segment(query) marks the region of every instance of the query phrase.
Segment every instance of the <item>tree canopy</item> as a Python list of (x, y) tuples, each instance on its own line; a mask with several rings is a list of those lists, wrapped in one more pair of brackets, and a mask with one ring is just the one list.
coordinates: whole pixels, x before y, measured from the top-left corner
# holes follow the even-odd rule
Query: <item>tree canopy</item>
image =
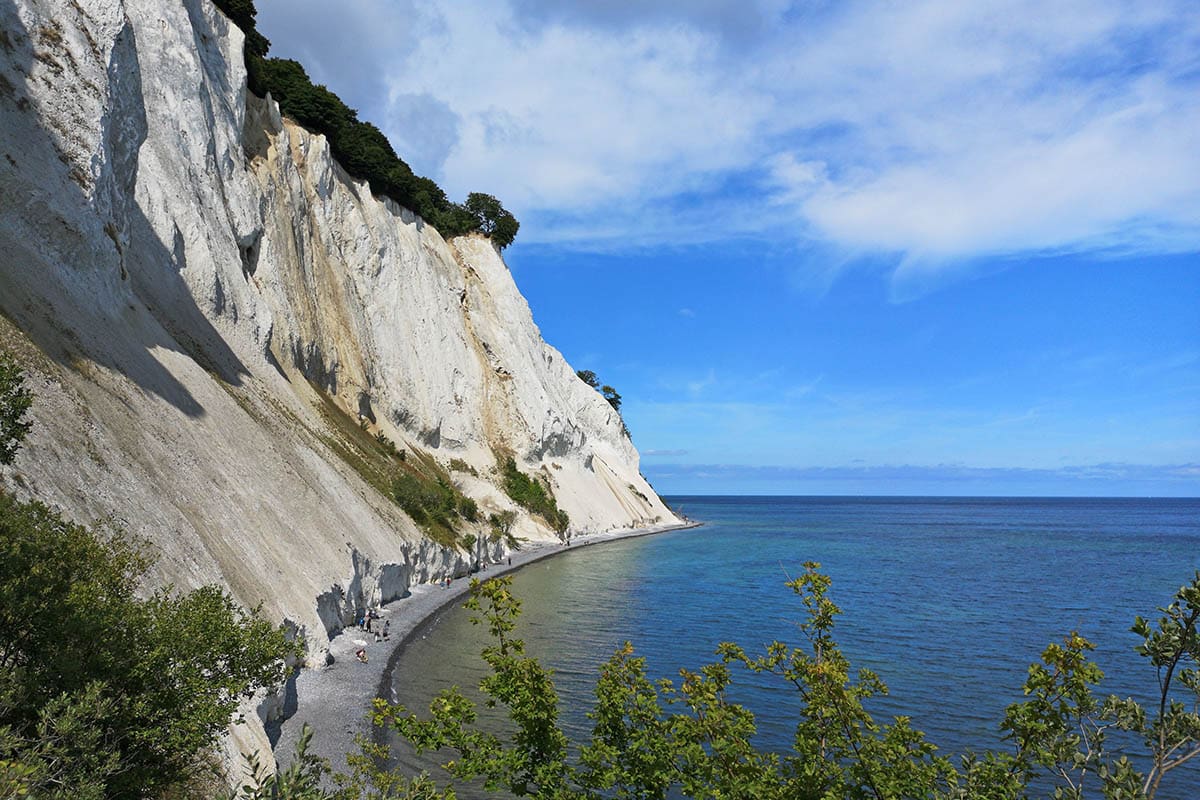
[(504, 208), (498, 199), (491, 195), (479, 193), (470, 193), (465, 204), (465, 209), (473, 215), (479, 231), (492, 238), (498, 247), (502, 249), (512, 243), (519, 228), (519, 224), (513, 215)]
[(622, 401), (622, 397), (612, 386), (605, 385), (601, 387), (602, 397), (611, 405), (614, 410), (619, 412)]
[(622, 397), (615, 388), (606, 384), (602, 386), (599, 379), (594, 371), (588, 370), (578, 370), (576, 374), (578, 378), (591, 388), (598, 390), (607, 402), (611, 405), (613, 409), (619, 413), (622, 402)]
[[(756, 655), (731, 642), (718, 646), (718, 660), (695, 670), (680, 669), (678, 680), (651, 680), (644, 660), (625, 642), (599, 670), (590, 739), (572, 743), (560, 725), (552, 672), (526, 653), (524, 642), (515, 633), (520, 607), (508, 577), (473, 583), (468, 606), (492, 636), (482, 655), (490, 670), (479, 686), (487, 702), (506, 709), (510, 724), (504, 732), (478, 725), (475, 705), (455, 686), (437, 694), (424, 717), (380, 699), (375, 702), (374, 723), (399, 734), (420, 752), (435, 752), (454, 781), (506, 796), (582, 800), (685, 797), (718, 800), (1022, 800), (1026, 798), (1152, 800), (1170, 783), (1171, 773), (1200, 756), (1200, 572), (1177, 593), (1155, 622), (1136, 619), (1137, 649), (1157, 674), (1150, 709), (1128, 698), (1097, 696), (1100, 671), (1087, 657), (1093, 645), (1075, 632), (1048, 646), (1028, 671), (1023, 699), (1009, 706), (1000, 727), (1007, 743), (1005, 749), (947, 757), (903, 716), (883, 723), (869, 713), (869, 700), (888, 691), (881, 677), (869, 669), (855, 669), (833, 636), (840, 611), (830, 597), (832, 581), (810, 562), (801, 576), (787, 583), (803, 607), (798, 646), (774, 641)], [(388, 748), (363, 739), (363, 753), (350, 759), (352, 774), (340, 777), (341, 793), (324, 793), (294, 776), (264, 780), (244, 796), (256, 800), (356, 800), (360, 798), (453, 799), (454, 786), (438, 788), (426, 776), (410, 777), (383, 768)], [(756, 722), (754, 712), (728, 699), (739, 670), (768, 675), (799, 695), (800, 705), (790, 752), (766, 752), (755, 747)], [(311, 758), (304, 762), (312, 775), (327, 773), (328, 767)], [(1125, 732), (1121, 745), (1112, 745), (1108, 733)]]
[(399, 157), (382, 131), (372, 123), (359, 120), (357, 113), (325, 86), (313, 83), (301, 64), (293, 60), (266, 57), (271, 43), (256, 30), (256, 9), (252, 0), (213, 0), (214, 4), (247, 34), (244, 52), (250, 90), (261, 97), (269, 93), (278, 102), (283, 113), (309, 129), (326, 136), (336, 159), (349, 174), (358, 179), (367, 181), (373, 193), (390, 198), (415, 212), (447, 237), (478, 231), (488, 236), (501, 250), (513, 242), (519, 228), (518, 220), (490, 195), (471, 193), (466, 204), (453, 203), (433, 180), (415, 174), (409, 165)]
[[(255, 613), (242, 610), (229, 595), (213, 585), (182, 594), (164, 588), (145, 598), (137, 596), (150, 563), (147, 546), (118, 533), (76, 525), (39, 502), (23, 502), (0, 490), (0, 797), (31, 797), (49, 800), (99, 800), (152, 797), (185, 783), (197, 773), (243, 697), (283, 681), (286, 658), (297, 654), (297, 646)], [(9, 390), (0, 394), (0, 417), (29, 405), (21, 372), (4, 356)]]

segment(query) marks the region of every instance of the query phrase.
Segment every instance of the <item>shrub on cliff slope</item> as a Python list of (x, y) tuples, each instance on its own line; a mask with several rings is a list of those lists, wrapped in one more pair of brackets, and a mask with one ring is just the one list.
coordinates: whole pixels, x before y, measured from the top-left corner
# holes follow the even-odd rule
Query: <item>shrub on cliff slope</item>
[(399, 506), (433, 538), (449, 545), (457, 539), (455, 517), (460, 515), (463, 497), (449, 482), (411, 472), (398, 472), (392, 481), (392, 497)]
[(24, 418), (32, 402), (32, 395), (24, 385), (22, 372), (12, 357), (8, 353), (0, 352), (0, 465), (11, 464), (17, 451), (31, 427), (31, 423)]
[[(145, 598), (137, 597), (150, 563), (142, 547), (126, 538), (71, 523), (39, 502), (22, 502), (0, 490), (0, 797), (27, 797), (51, 800), (99, 800), (153, 797), (194, 777), (242, 698), (283, 680), (285, 657), (296, 651), (280, 630), (241, 608), (220, 588), (208, 586), (183, 595), (162, 589)], [(0, 415), (10, 415), (29, 396), (11, 391), (0, 398)]]
[(569, 515), (559, 508), (553, 495), (543, 483), (519, 470), (513, 456), (505, 456), (500, 459), (502, 487), (511, 499), (528, 510), (542, 517), (560, 536), (565, 533), (569, 525)]

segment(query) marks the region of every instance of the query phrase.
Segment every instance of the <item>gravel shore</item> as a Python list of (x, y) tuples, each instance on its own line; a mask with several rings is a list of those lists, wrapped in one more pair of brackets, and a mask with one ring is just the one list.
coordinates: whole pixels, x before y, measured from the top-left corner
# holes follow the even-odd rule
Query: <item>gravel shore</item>
[[(395, 655), (401, 646), (424, 621), (443, 607), (462, 599), (469, 589), (470, 578), (458, 578), (447, 588), (434, 584), (423, 584), (412, 587), (408, 596), (392, 602), (382, 608), (378, 626), (390, 620), (390, 640), (375, 644), (373, 635), (356, 628), (346, 629), (332, 641), (330, 647), (333, 663), (320, 670), (301, 670), (288, 685), (284, 704), (285, 720), (268, 726), (280, 768), (290, 763), (303, 726), (309, 724), (314, 732), (309, 751), (329, 760), (335, 770), (344, 770), (346, 755), (355, 750), (354, 735), (370, 731), (366, 716), (374, 697), (389, 696)], [(511, 564), (491, 565), (478, 576), (488, 578), (506, 574), (533, 562), (579, 547), (694, 527), (698, 523), (685, 523), (573, 537), (569, 546), (559, 544), (527, 545), (511, 554)], [(360, 663), (353, 654), (362, 646), (367, 650), (368, 663)]]

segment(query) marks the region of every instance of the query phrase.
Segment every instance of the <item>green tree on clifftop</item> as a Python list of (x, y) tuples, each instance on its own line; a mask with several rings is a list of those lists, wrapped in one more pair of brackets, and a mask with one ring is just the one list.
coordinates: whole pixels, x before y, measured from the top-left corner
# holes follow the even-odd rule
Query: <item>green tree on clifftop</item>
[(622, 402), (622, 397), (614, 387), (606, 384), (602, 386), (596, 373), (590, 370), (578, 370), (576, 374), (578, 378), (591, 388), (598, 390), (607, 402), (611, 405), (613, 409), (619, 413)]
[(515, 238), (519, 225), (514, 216), (503, 207), (498, 199), (491, 195), (479, 193), (469, 193), (465, 205), (466, 210), (474, 216), (479, 232), (490, 237), (500, 249), (507, 247)]
[(622, 396), (611, 386), (605, 385), (601, 388), (601, 392), (605, 400), (611, 405), (614, 410), (619, 412), (622, 402)]
[(475, 231), (485, 233), (501, 250), (512, 243), (519, 229), (518, 221), (491, 195), (471, 194), (466, 204), (453, 203), (433, 180), (416, 174), (396, 152), (384, 134), (372, 123), (359, 120), (356, 112), (325, 86), (313, 83), (300, 63), (289, 59), (266, 58), (271, 43), (256, 30), (256, 9), (252, 0), (213, 0), (214, 4), (247, 34), (244, 54), (249, 89), (260, 97), (270, 94), (279, 104), (282, 113), (309, 129), (326, 136), (335, 158), (352, 177), (367, 181), (374, 194), (388, 197), (418, 214), (447, 238)]

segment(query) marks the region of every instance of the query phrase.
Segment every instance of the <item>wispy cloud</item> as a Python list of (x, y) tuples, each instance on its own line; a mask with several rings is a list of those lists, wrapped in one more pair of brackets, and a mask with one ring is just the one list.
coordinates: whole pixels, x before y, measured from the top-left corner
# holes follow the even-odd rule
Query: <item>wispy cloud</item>
[(801, 384), (790, 386), (784, 390), (783, 395), (786, 399), (795, 400), (807, 397), (813, 393), (824, 378), (824, 376), (819, 376), (809, 381)]
[(522, 242), (608, 248), (742, 236), (787, 236), (832, 250), (818, 281), (828, 281), (829, 266), (857, 254), (888, 254), (900, 284), (914, 285), (975, 259), (1070, 251), (1114, 254), (1179, 252), (1200, 246), (1200, 16), (1188, 0), (1130, 4), (1113, 0), (1068, 0), (1048, 6), (1034, 0), (879, 2), (798, 6), (781, 2), (629, 3), (455, 0), (414, 8), (400, 4), (323, 4), (260, 0), (262, 27), (285, 55), (305, 50), (305, 33), (294, 20), (323, 33), (313, 72), (343, 93), (353, 88), (365, 116), (378, 120), (419, 170), (438, 176), (456, 197), (472, 189), (496, 193), (522, 217)]
[(807, 467), (753, 466), (730, 464), (655, 464), (645, 467), (654, 484), (666, 492), (734, 493), (748, 491), (762, 493), (903, 494), (1085, 496), (1143, 496), (1149, 491), (1163, 496), (1200, 497), (1200, 464), (1155, 465), (1115, 463), (1102, 463), (1046, 468), (974, 467), (953, 464)]
[(715, 370), (710, 369), (703, 377), (688, 381), (686, 385), (688, 394), (696, 398), (708, 389), (714, 386), (718, 383)]

